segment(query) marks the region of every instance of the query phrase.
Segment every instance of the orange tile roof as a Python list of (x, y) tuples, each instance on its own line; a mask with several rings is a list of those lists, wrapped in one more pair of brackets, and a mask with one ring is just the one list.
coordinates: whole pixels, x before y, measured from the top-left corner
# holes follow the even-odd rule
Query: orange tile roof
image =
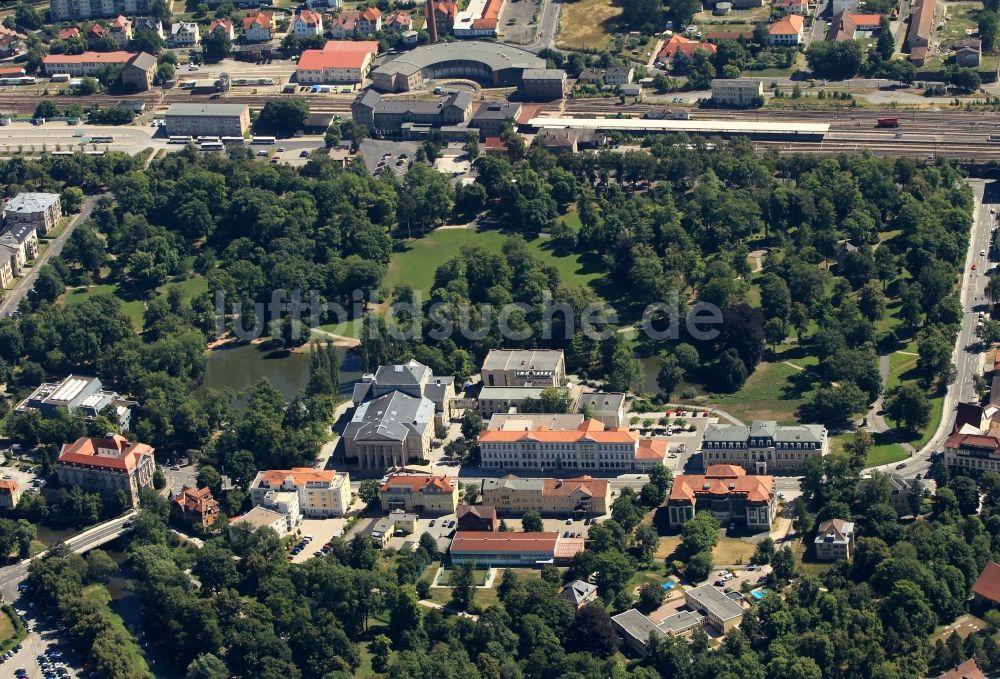
[(16, 480), (10, 479), (0, 480), (0, 490), (5, 491), (7, 494), (12, 495), (18, 490), (19, 486)]
[(453, 19), (457, 16), (458, 8), (454, 2), (445, 1), (443, 2), (433, 2), (433, 8), (435, 12), (451, 17)]
[(498, 533), (483, 531), (457, 531), (454, 536), (450, 549), (451, 553), (502, 553), (535, 552), (550, 552), (554, 555), (559, 536), (559, 532), (502, 532)]
[(319, 470), (309, 467), (297, 467), (286, 470), (269, 470), (262, 472), (261, 480), (269, 486), (278, 486), (283, 485), (285, 481), (290, 479), (292, 484), (298, 486), (303, 486), (309, 483), (331, 483), (336, 476), (336, 470)]
[(191, 488), (185, 486), (179, 494), (174, 498), (173, 502), (182, 510), (188, 512), (197, 513), (203, 515), (218, 508), (218, 503), (213, 497), (209, 488), (207, 487), (201, 489)]
[(132, 24), (125, 16), (119, 15), (110, 24), (112, 29), (124, 30)]
[(325, 43), (322, 51), (327, 53), (346, 52), (350, 53), (367, 51), (373, 55), (377, 55), (379, 49), (379, 45), (378, 41), (330, 40)]
[(1000, 603), (1000, 564), (993, 562), (989, 562), (986, 566), (972, 587), (972, 592), (986, 599), (996, 603)]
[[(64, 444), (58, 458), (59, 464), (75, 464), (102, 467), (131, 473), (138, 465), (141, 458), (153, 455), (153, 447), (143, 443), (130, 443), (125, 437), (116, 434), (110, 438), (103, 438), (83, 437), (71, 444)], [(116, 451), (114, 456), (98, 454), (98, 449), (110, 449)]]
[(690, 39), (678, 34), (674, 34), (664, 45), (658, 56), (661, 61), (675, 57), (678, 52), (682, 52), (686, 55), (690, 57), (699, 49), (703, 49), (713, 54), (717, 53), (717, 48), (714, 44)]
[(243, 30), (247, 31), (255, 25), (261, 28), (270, 29), (272, 26), (272, 15), (263, 12), (259, 12), (255, 14), (248, 16), (243, 19)]
[(414, 475), (398, 475), (390, 477), (380, 488), (380, 491), (385, 492), (397, 488), (408, 488), (412, 492), (424, 492), (429, 489), (434, 489), (439, 492), (452, 493), (455, 487), (455, 481), (454, 477), (444, 476)]
[(570, 443), (578, 441), (590, 441), (600, 443), (633, 443), (638, 440), (638, 435), (624, 428), (605, 430), (603, 423), (592, 418), (581, 423), (576, 430), (552, 430), (545, 426), (532, 430), (488, 430), (481, 433), (479, 438), (480, 442), (503, 442), (530, 441), (560, 443)]
[[(731, 465), (711, 465), (704, 475), (680, 475), (675, 477), (669, 497), (670, 501), (690, 503), (703, 496), (714, 496), (743, 495), (748, 502), (761, 503), (770, 503), (773, 497), (774, 477), (767, 476), (746, 475), (744, 471)], [(736, 469), (743, 473), (736, 473)]]
[(667, 453), (668, 441), (661, 439), (643, 439), (639, 441), (639, 445), (635, 455), (636, 459), (642, 459), (663, 460)]
[(16, 77), (25, 75), (25, 69), (18, 67), (11, 67), (9, 68), (0, 68), (0, 77)]
[(88, 29), (88, 33), (100, 38), (106, 37), (107, 32), (103, 25), (95, 23)]
[(547, 478), (543, 480), (542, 495), (551, 497), (560, 496), (568, 496), (575, 493), (580, 493), (596, 497), (604, 497), (608, 495), (609, 482), (604, 479), (598, 479), (588, 476), (582, 476), (569, 479), (561, 479)]
[(325, 49), (321, 50), (306, 50), (302, 52), (298, 63), (297, 70), (317, 70), (338, 68), (343, 69), (361, 69), (370, 53), (367, 49), (360, 48), (353, 50), (347, 50), (329, 51)]
[(503, 0), (487, 0), (483, 13), (480, 18), (472, 21), (472, 28), (481, 30), (486, 29), (497, 29), (499, 14), (503, 4)]
[(69, 27), (63, 29), (58, 32), (57, 37), (62, 40), (67, 40), (75, 38), (80, 36), (80, 29), (76, 27)]
[(57, 55), (48, 55), (43, 58), (43, 64), (92, 63), (115, 64), (123, 64), (133, 57), (133, 54), (125, 51), (97, 52), (90, 51), (74, 55), (65, 54)]
[(947, 439), (945, 446), (947, 448), (957, 449), (966, 446), (990, 449), (994, 451), (1000, 449), (1000, 440), (998, 440), (998, 434), (992, 432), (987, 435), (963, 434), (954, 434)]
[(769, 25), (768, 29), (769, 35), (797, 35), (801, 34), (804, 26), (804, 18), (796, 14), (790, 14)]
[(209, 27), (209, 32), (214, 33), (217, 28), (222, 28), (226, 33), (231, 32), (233, 28), (233, 24), (231, 20), (225, 19), (217, 19), (212, 21)]
[(857, 25), (880, 25), (881, 15), (877, 14), (854, 13), (850, 15)]
[(368, 7), (363, 10), (359, 13), (359, 18), (363, 19), (369, 22), (376, 22), (381, 16), (380, 10), (374, 7)]

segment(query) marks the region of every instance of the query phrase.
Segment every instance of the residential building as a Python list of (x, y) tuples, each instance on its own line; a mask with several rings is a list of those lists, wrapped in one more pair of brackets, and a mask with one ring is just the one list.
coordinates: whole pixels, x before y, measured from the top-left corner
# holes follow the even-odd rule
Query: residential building
[(1000, 606), (1000, 564), (990, 561), (984, 568), (972, 586), (973, 602), (976, 608), (981, 610)]
[(512, 350), (492, 349), (485, 359), (481, 371), (482, 383), (487, 386), (562, 386), (565, 379), (565, 364), (563, 350)]
[(333, 38), (340, 40), (347, 39), (354, 35), (357, 29), (357, 21), (360, 15), (360, 11), (356, 10), (345, 10), (331, 23), (330, 32)]
[[(891, 487), (891, 492), (888, 503), (893, 507), (900, 516), (906, 516), (912, 514), (910, 499), (915, 485), (915, 479), (907, 478), (895, 473), (891, 473), (886, 475)], [(859, 482), (859, 488), (870, 482), (873, 476), (869, 475), (865, 475)]]
[(408, 12), (402, 11), (395, 11), (387, 17), (384, 23), (385, 30), (392, 31), (397, 31), (401, 32), (410, 30), (412, 27), (412, 17)]
[(109, 32), (101, 23), (95, 23), (88, 28), (86, 32), (86, 39), (88, 46), (95, 49), (99, 49), (103, 40), (109, 37)]
[(715, 79), (711, 80), (712, 102), (724, 106), (748, 107), (762, 105), (764, 92), (762, 81), (758, 79), (748, 78), (738, 78), (736, 79)]
[(323, 19), (321, 13), (306, 9), (300, 11), (294, 19), (292, 23), (292, 30), (297, 37), (304, 38), (323, 34)]
[(775, 0), (772, 6), (776, 9), (780, 10), (783, 14), (796, 14), (804, 17), (809, 14), (809, 5), (808, 0)]
[(490, 136), (499, 136), (507, 125), (513, 125), (521, 111), (521, 104), (516, 102), (482, 102), (469, 121), (469, 127), (479, 131), (480, 141)]
[[(508, 387), (504, 386), (492, 387), (486, 386), (481, 389), (477, 399), (477, 409), (481, 416), (486, 419), (497, 413), (523, 412), (525, 404), (531, 400), (538, 401), (541, 397), (542, 393), (547, 387), (534, 386), (530, 387)], [(560, 391), (565, 394), (569, 393), (568, 388), (560, 387)]]
[(975, 657), (961, 663), (952, 669), (939, 675), (936, 679), (987, 679), (986, 675), (981, 669)]
[(92, 19), (122, 15), (149, 15), (153, 8), (152, 0), (91, 0), (84, 2), (77, 0), (50, 0), (50, 14), (53, 22), (69, 20)]
[(171, 104), (165, 115), (166, 131), (169, 136), (243, 136), (249, 127), (249, 107), (245, 104), (220, 104), (185, 103), (181, 104)]
[(842, 42), (868, 36), (880, 28), (880, 15), (842, 12), (833, 16), (826, 35), (828, 41)]
[(578, 82), (612, 87), (631, 83), (634, 76), (634, 69), (628, 65), (621, 67), (595, 68), (586, 68), (581, 72)]
[(427, 458), (433, 433), (434, 403), (426, 397), (414, 398), (402, 392), (396, 391), (363, 403), (357, 407), (344, 432), (345, 454), (348, 458), (356, 458), (362, 469), (385, 469), (391, 467), (400, 467), (412, 462), (419, 462)]
[(706, 624), (711, 625), (718, 633), (725, 634), (741, 623), (744, 610), (740, 593), (734, 592), (736, 596), (732, 598), (711, 584), (706, 584), (685, 591), (685, 604), (692, 610), (704, 614)]
[(381, 31), (382, 27), (381, 11), (375, 7), (367, 7), (359, 12), (356, 22), (356, 32), (364, 35)]
[(78, 27), (72, 26), (73, 27), (62, 28), (57, 34), (57, 38), (64, 41), (72, 40), (81, 36), (81, 32)]
[(802, 43), (804, 32), (804, 18), (798, 14), (788, 14), (768, 26), (768, 44), (772, 46), (796, 46)]
[(382, 509), (386, 512), (401, 509), (409, 512), (445, 514), (455, 513), (458, 504), (459, 484), (457, 478), (445, 476), (413, 475), (393, 475), (386, 479), (379, 490)]
[(593, 516), (607, 515), (611, 505), (611, 490), (609, 481), (586, 476), (568, 479), (542, 478), (521, 479), (512, 474), (498, 479), (488, 478), (483, 480), (481, 495), (483, 504), (493, 506), (501, 514), (521, 514), (528, 511), (536, 511), (544, 515), (571, 515), (581, 513)]
[(171, 513), (178, 520), (193, 526), (199, 524), (207, 528), (212, 527), (219, 515), (219, 506), (208, 487), (199, 489), (184, 486), (179, 494), (173, 497), (171, 504)]
[(39, 236), (45, 235), (55, 227), (62, 216), (60, 199), (58, 194), (52, 193), (40, 193), (22, 192), (17, 194), (3, 206), (3, 220), (8, 226), (17, 225), (26, 225), (33, 226)]
[(126, 431), (130, 426), (132, 410), (136, 403), (122, 397), (116, 392), (104, 389), (103, 385), (99, 378), (70, 375), (59, 382), (43, 383), (15, 408), (15, 414), (36, 411), (44, 417), (55, 417), (62, 411), (73, 413), (79, 411), (88, 419), (93, 419), (102, 414), (108, 416), (119, 426), (119, 432)]
[(457, 531), (481, 531), (496, 532), (499, 528), (499, 519), (495, 507), (484, 505), (473, 505), (463, 504), (458, 506), (456, 513), (457, 519)]
[(506, 415), (497, 414), (491, 418), (489, 427), (479, 437), (482, 464), (484, 468), (528, 469), (543, 470), (626, 470), (647, 471), (656, 465), (663, 464), (667, 450), (667, 441), (663, 439), (640, 439), (639, 435), (624, 428), (606, 429), (604, 424), (594, 419), (584, 420), (583, 415), (532, 415), (528, 414)]
[(284, 529), (286, 533), (293, 532), (299, 525), (303, 518), (298, 492), (273, 489), (267, 491), (260, 496), (256, 506), (268, 509), (282, 516), (285, 524)]
[(2, 479), (0, 482), (0, 509), (14, 509), (17, 505), (23, 493), (21, 486), (15, 479)]
[(360, 382), (355, 384), (352, 397), (355, 408), (366, 401), (398, 391), (415, 398), (425, 397), (433, 402), (440, 422), (448, 421), (451, 416), (451, 405), (455, 395), (453, 376), (435, 376), (430, 368), (412, 359), (404, 364), (380, 366), (376, 372), (364, 374)]
[(854, 547), (855, 529), (854, 523), (840, 519), (831, 519), (820, 524), (814, 543), (816, 560), (831, 561), (840, 559), (849, 560), (853, 554)]
[(452, 28), (452, 33), (457, 37), (467, 38), (484, 37), (495, 37), (497, 33), (498, 19), (504, 0), (470, 0), (465, 9), (457, 11)]
[(8, 228), (0, 232), (0, 244), (6, 245), (17, 250), (19, 254), (20, 266), (36, 257), (38, 253), (38, 243), (37, 230), (33, 225), (25, 223), (13, 224)]
[(676, 32), (665, 42), (658, 55), (657, 60), (664, 64), (670, 64), (678, 53), (683, 53), (687, 58), (692, 58), (697, 50), (705, 50), (714, 55), (717, 50), (716, 45), (710, 42), (704, 42), (686, 37)]
[(537, 68), (525, 68), (522, 73), (521, 83), (518, 89), (521, 98), (527, 101), (549, 101), (561, 99), (565, 94), (567, 78), (566, 72), (561, 69)]
[(719, 464), (736, 464), (751, 472), (759, 474), (800, 472), (809, 458), (825, 455), (828, 450), (828, 438), (826, 428), (820, 425), (805, 425), (785, 426), (769, 420), (754, 420), (751, 425), (710, 424), (706, 429), (701, 444), (704, 466)]
[(233, 528), (237, 526), (245, 526), (249, 528), (253, 531), (263, 528), (271, 528), (279, 537), (283, 537), (288, 534), (287, 522), (285, 516), (277, 512), (262, 506), (258, 506), (253, 508), (245, 514), (231, 520), (229, 527), (230, 538), (232, 538)]
[(472, 94), (464, 90), (455, 91), (439, 99), (430, 101), (412, 100), (386, 100), (376, 91), (369, 89), (355, 100), (352, 106), (352, 117), (356, 122), (366, 125), (378, 135), (395, 136), (404, 133), (409, 126), (436, 127), (456, 125), (467, 122), (471, 114), (472, 102)]
[(0, 254), (5, 262), (9, 265), (11, 278), (20, 276), (22, 271), (26, 264), (25, 251), (21, 248), (14, 246), (4, 244), (0, 244)]
[(412, 30), (406, 30), (401, 33), (403, 45), (409, 47), (413, 47), (417, 45), (419, 41), (419, 32)]
[(133, 29), (133, 22), (123, 15), (119, 15), (108, 25), (109, 36), (115, 43), (119, 49), (124, 49), (132, 39), (134, 34)]
[(390, 512), (388, 516), (381, 519), (372, 527), (371, 536), (377, 546), (384, 548), (390, 539), (398, 533), (406, 535), (414, 533), (416, 529), (418, 518), (418, 514), (405, 512), (397, 509)]
[(300, 57), (296, 70), (298, 82), (305, 84), (340, 83), (357, 84), (364, 81), (371, 69), (374, 58), (378, 51), (378, 43), (373, 41), (329, 40), (322, 50), (305, 50)]
[(955, 53), (955, 63), (961, 67), (969, 67), (974, 68), (980, 66), (982, 52), (980, 39), (970, 38), (958, 40), (953, 43), (952, 48)]
[(449, 550), (452, 563), (457, 565), (473, 561), (479, 567), (512, 566), (529, 567), (540, 566), (548, 563), (563, 564), (569, 563), (574, 555), (584, 550), (584, 538), (563, 538), (559, 532), (501, 532), (457, 531)]
[(171, 25), (170, 35), (166, 39), (167, 46), (173, 48), (193, 47), (199, 45), (201, 39), (198, 24), (194, 22), (178, 22)]
[(133, 30), (138, 31), (143, 30), (150, 31), (165, 41), (166, 36), (161, 21), (155, 17), (147, 16), (136, 16), (133, 21)]
[(119, 65), (124, 66), (134, 55), (124, 51), (102, 52), (87, 51), (79, 54), (51, 54), (43, 57), (42, 62), (45, 74), (50, 76), (54, 74), (68, 74), (75, 77), (97, 76), (101, 70), (110, 65)]
[(1000, 471), (1000, 434), (994, 428), (985, 433), (954, 433), (946, 440), (944, 448), (944, 459), (947, 467), (969, 475), (977, 476), (984, 471)]
[(682, 525), (694, 517), (696, 511), (707, 511), (723, 525), (733, 522), (752, 530), (768, 530), (776, 516), (776, 501), (773, 476), (748, 475), (741, 467), (731, 465), (712, 465), (701, 475), (681, 475), (675, 476), (668, 501), (668, 523), (673, 527)]
[(17, 261), (18, 253), (15, 249), (5, 245), (0, 245), (0, 288), (5, 288), (11, 285), (15, 277), (20, 275), (21, 266)]
[(112, 497), (119, 491), (123, 491), (130, 506), (137, 506), (141, 489), (152, 487), (155, 464), (152, 447), (146, 444), (130, 442), (123, 436), (116, 434), (103, 438), (83, 437), (71, 444), (64, 444), (57, 459), (57, 477), (62, 486), (79, 486), (84, 490), (97, 492)]
[(906, 42), (910, 52), (909, 60), (918, 67), (923, 66), (927, 56), (934, 26), (934, 20), (937, 7), (937, 0), (918, 0), (911, 8), (910, 22)]
[(321, 518), (346, 515), (351, 505), (350, 477), (348, 473), (331, 470), (319, 470), (309, 467), (299, 467), (286, 470), (270, 470), (258, 472), (249, 488), (252, 503), (256, 505), (262, 503), (267, 493), (273, 491), (297, 493), (300, 511), (306, 518)]
[(156, 76), (158, 64), (155, 56), (144, 52), (140, 52), (129, 60), (121, 71), (120, 78), (124, 88), (134, 91), (146, 91), (150, 89)]
[(560, 597), (570, 602), (577, 610), (589, 603), (597, 599), (597, 586), (591, 583), (580, 580), (577, 580), (564, 586), (560, 593)]
[(231, 42), (236, 40), (236, 34), (235, 27), (232, 21), (228, 19), (217, 19), (212, 21), (209, 27), (208, 32), (209, 36), (218, 32), (228, 38)]
[(599, 392), (588, 392), (581, 395), (576, 409), (581, 412), (587, 412), (589, 416), (601, 422), (608, 429), (615, 429), (627, 426), (626, 417), (627, 406), (625, 393)]
[(271, 40), (273, 36), (273, 31), (276, 26), (275, 21), (272, 14), (260, 11), (258, 11), (246, 16), (243, 20), (243, 29), (245, 41), (250, 43), (263, 42), (267, 42)]

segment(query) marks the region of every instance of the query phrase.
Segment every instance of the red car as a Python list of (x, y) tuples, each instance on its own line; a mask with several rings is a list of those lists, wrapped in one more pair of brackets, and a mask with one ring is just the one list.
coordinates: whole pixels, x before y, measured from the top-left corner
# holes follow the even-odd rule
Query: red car
[(976, 270), (976, 263), (973, 263), (971, 266), (971, 270)]

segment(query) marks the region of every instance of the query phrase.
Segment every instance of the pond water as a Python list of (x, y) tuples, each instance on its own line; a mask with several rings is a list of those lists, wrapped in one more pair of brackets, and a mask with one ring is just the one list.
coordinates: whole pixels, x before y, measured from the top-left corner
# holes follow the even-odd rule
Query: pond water
[[(309, 356), (307, 352), (298, 353), (281, 350), (272, 351), (261, 349), (259, 345), (244, 345), (236, 347), (216, 349), (209, 352), (203, 383), (195, 393), (200, 397), (208, 389), (230, 388), (238, 392), (252, 386), (262, 379), (266, 379), (290, 401), (307, 387), (309, 376)], [(360, 379), (362, 373), (360, 360), (357, 353), (339, 347), (337, 351), (341, 361), (341, 393), (349, 393), (352, 383)], [(239, 408), (246, 407), (245, 399), (237, 399), (235, 405)]]

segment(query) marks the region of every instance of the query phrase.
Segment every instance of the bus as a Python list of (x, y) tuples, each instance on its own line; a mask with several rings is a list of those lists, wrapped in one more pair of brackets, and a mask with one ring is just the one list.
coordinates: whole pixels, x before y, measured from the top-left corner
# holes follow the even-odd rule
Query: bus
[(276, 144), (276, 137), (260, 136), (256, 136), (251, 139), (251, 144), (260, 145), (272, 145)]
[(220, 138), (217, 136), (198, 136), (196, 141), (203, 142), (219, 142)]
[(31, 76), (21, 76), (19, 77), (14, 77), (0, 78), (0, 85), (11, 85), (15, 86), (24, 85), (32, 85), (37, 83), (36, 78)]
[(52, 151), (52, 155), (56, 155), (57, 156), (62, 155), (69, 156), (73, 155), (73, 151), (63, 150)]
[(214, 141), (208, 142), (202, 142), (198, 148), (202, 151), (223, 151), (225, 148), (222, 142)]
[(168, 143), (173, 144), (186, 144), (192, 142), (192, 137), (188, 136), (172, 136), (168, 138)]
[(90, 138), (91, 143), (104, 143), (109, 144), (114, 142), (114, 137), (110, 135), (95, 135)]
[(52, 75), (50, 79), (52, 83), (61, 82), (69, 82), (71, 79), (71, 75), (67, 73), (57, 73)]
[(242, 145), (245, 141), (243, 137), (231, 136), (224, 136), (220, 138), (221, 143), (226, 144), (240, 144)]

